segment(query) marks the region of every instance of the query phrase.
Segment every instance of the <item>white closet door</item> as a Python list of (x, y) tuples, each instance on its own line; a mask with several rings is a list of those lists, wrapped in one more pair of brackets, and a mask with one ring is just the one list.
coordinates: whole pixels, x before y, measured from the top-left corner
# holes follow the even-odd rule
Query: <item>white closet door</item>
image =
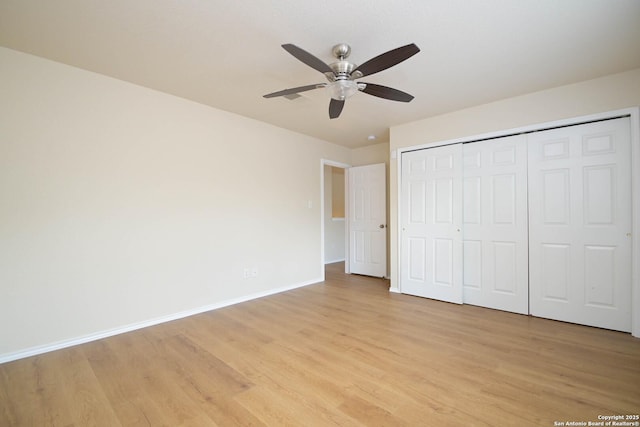
[(630, 303), (631, 299), (631, 247), (630, 126), (628, 118), (623, 118), (529, 134), (530, 280), (530, 309), (532, 315), (622, 331), (631, 331)]
[(462, 203), (462, 144), (445, 146), (415, 151), (402, 154), (402, 216), (401, 221), (402, 233), (401, 246), (402, 256), (400, 284), (400, 291), (404, 293), (462, 304), (462, 241), (461, 237)]
[(528, 244), (527, 203), (527, 142), (525, 134), (463, 145), (463, 167), (464, 171), (463, 190), (464, 194), (463, 215), (463, 287), (464, 303), (524, 314), (528, 314)]

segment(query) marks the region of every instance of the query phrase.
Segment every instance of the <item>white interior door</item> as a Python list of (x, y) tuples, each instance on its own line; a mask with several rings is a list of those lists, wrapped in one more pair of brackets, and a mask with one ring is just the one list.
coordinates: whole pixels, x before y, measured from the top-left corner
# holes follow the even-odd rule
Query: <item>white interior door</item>
[(353, 273), (378, 277), (385, 277), (387, 272), (386, 261), (386, 179), (385, 164), (376, 164), (365, 166), (348, 168), (349, 232), (349, 272)]
[(402, 158), (402, 186), (401, 251), (400, 292), (409, 294), (462, 304), (462, 235), (461, 231), (462, 209), (462, 144), (451, 145), (403, 153)]
[(463, 145), (463, 198), (463, 287), (464, 303), (519, 313), (528, 314), (528, 234), (527, 211), (527, 140), (525, 134), (471, 143)]
[(529, 134), (530, 278), (530, 309), (532, 315), (622, 331), (631, 331), (631, 236), (630, 122), (627, 117)]

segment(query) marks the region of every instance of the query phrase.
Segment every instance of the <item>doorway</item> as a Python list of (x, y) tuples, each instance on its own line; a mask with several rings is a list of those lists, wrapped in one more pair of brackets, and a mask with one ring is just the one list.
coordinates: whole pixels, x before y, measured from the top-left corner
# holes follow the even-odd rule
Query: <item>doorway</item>
[[(387, 230), (386, 217), (387, 213), (386, 192), (386, 165), (382, 163), (355, 167), (322, 159), (321, 168), (321, 268), (324, 279), (324, 266), (331, 262), (339, 262), (343, 258), (345, 273), (361, 274), (376, 277), (387, 277)], [(344, 249), (343, 254), (339, 249)]]
[(345, 203), (345, 192), (346, 184), (345, 177), (346, 169), (334, 166), (324, 165), (324, 239), (325, 243), (324, 254), (324, 264), (330, 264), (345, 261), (346, 246)]
[(323, 281), (325, 274), (325, 265), (340, 262), (345, 262), (345, 272), (348, 272), (348, 242), (346, 232), (347, 205), (346, 200), (347, 184), (346, 180), (347, 170), (351, 165), (322, 159), (321, 165), (321, 267)]

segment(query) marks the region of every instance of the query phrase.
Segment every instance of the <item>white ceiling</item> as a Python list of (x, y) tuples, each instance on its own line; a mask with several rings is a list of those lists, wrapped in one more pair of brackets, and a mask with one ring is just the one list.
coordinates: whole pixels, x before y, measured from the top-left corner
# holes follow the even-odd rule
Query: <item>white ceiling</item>
[[(390, 126), (493, 101), (640, 67), (640, 0), (325, 0), (319, 1), (279, 0), (0, 0), (0, 45), (107, 75), (350, 147), (369, 145), (368, 135), (377, 135), (377, 142), (387, 142)], [(291, 101), (283, 98), (263, 99), (264, 94), (286, 88), (325, 82), (324, 76), (291, 56), (279, 45), (292, 42), (330, 64), (332, 45), (343, 42), (352, 45), (351, 61), (359, 64), (384, 52), (412, 42), (421, 47), (421, 53), (394, 67), (364, 79), (369, 82), (393, 87), (416, 96), (410, 104), (394, 102), (359, 93), (348, 100), (340, 119), (328, 119), (329, 95), (321, 89), (303, 93), (301, 98)]]

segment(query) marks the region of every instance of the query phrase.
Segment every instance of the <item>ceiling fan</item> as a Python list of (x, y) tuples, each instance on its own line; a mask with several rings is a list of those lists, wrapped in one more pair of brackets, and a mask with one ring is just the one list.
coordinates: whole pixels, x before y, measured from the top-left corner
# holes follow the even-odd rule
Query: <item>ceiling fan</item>
[(332, 53), (339, 60), (329, 65), (306, 51), (292, 44), (282, 44), (283, 48), (300, 61), (324, 74), (329, 83), (321, 83), (287, 89), (264, 95), (264, 98), (270, 98), (291, 95), (319, 88), (327, 88), (331, 96), (329, 107), (329, 117), (333, 119), (340, 116), (346, 99), (358, 91), (385, 99), (404, 102), (410, 102), (414, 97), (409, 94), (396, 89), (372, 83), (356, 82), (355, 80), (384, 70), (398, 64), (403, 61), (418, 53), (420, 49), (413, 43), (392, 50), (382, 54), (358, 66), (346, 60), (352, 51), (349, 45), (343, 43), (333, 46)]

